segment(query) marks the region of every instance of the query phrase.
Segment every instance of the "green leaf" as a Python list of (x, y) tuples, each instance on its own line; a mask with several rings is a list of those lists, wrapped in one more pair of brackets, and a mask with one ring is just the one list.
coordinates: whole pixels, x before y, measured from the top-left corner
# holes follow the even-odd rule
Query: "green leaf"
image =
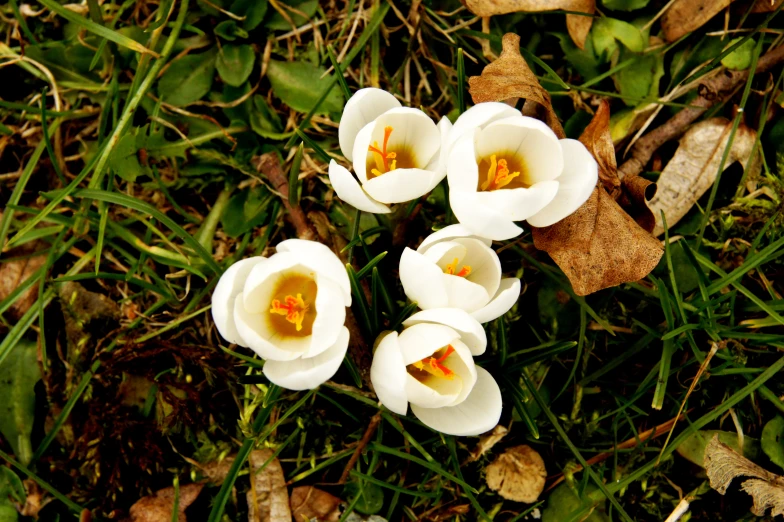
[[(317, 87), (325, 84), (329, 81), (327, 77), (322, 78), (326, 70), (324, 68), (315, 66), (308, 62), (286, 62), (271, 60), (268, 67), (267, 74), (275, 94), (279, 98), (290, 107), (301, 112), (308, 112), (315, 106), (321, 95), (321, 91)], [(318, 110), (319, 113), (339, 112), (343, 109), (344, 99), (339, 90), (333, 88)]]
[(593, 25), (591, 30), (591, 34), (594, 47), (594, 51), (599, 59), (606, 61), (610, 59), (618, 48), (616, 41), (620, 41), (630, 50), (634, 52), (642, 52), (645, 46), (645, 42), (642, 32), (632, 24), (616, 19), (604, 17), (596, 20)]
[(780, 414), (765, 424), (762, 432), (760, 444), (764, 453), (769, 457), (772, 462), (780, 467), (784, 468), (784, 417), (783, 418)]
[[(289, 0), (282, 2), (292, 7), (297, 11), (286, 11), (296, 28), (308, 22), (308, 20), (314, 16), (318, 7), (318, 0)], [(292, 24), (282, 16), (279, 12), (275, 11), (270, 17), (268, 21), (265, 23), (265, 27), (271, 30), (275, 30), (288, 31), (293, 29)]]
[(232, 4), (229, 10), (236, 15), (245, 17), (242, 27), (246, 30), (250, 31), (258, 26), (262, 21), (267, 10), (267, 0), (235, 0)]
[(204, 53), (195, 55), (188, 55), (173, 61), (158, 82), (158, 95), (166, 102), (175, 106), (184, 106), (199, 100), (210, 91), (213, 81), (215, 62), (216, 48)]
[(229, 85), (237, 87), (242, 85), (248, 78), (252, 72), (255, 61), (255, 55), (251, 46), (246, 44), (241, 45), (225, 45), (219, 52), (216, 61), (216, 68), (222, 80)]
[[(547, 504), (542, 513), (542, 522), (561, 522), (569, 519), (570, 515), (574, 512), (583, 507), (590, 506), (593, 502), (588, 498), (597, 488), (592, 484), (588, 484), (585, 488), (582, 498), (578, 497), (574, 490), (565, 482), (553, 490), (547, 500)], [(610, 520), (600, 505), (587, 518), (581, 519), (585, 522), (608, 522)]]
[(232, 196), (221, 219), (221, 224), (224, 231), (230, 238), (237, 238), (254, 228), (262, 225), (268, 217), (270, 205), (275, 196), (262, 186), (258, 186), (251, 189), (246, 189)]
[(383, 489), (378, 485), (366, 482), (363, 485), (358, 482), (351, 482), (346, 485), (344, 492), (345, 497), (353, 500), (358, 494), (359, 497), (354, 505), (354, 509), (361, 514), (372, 515), (380, 511), (383, 506), (384, 500), (384, 496)]
[(627, 11), (631, 11), (643, 8), (647, 6), (650, 0), (602, 0), (602, 2), (606, 8), (612, 10)]
[(621, 60), (634, 59), (633, 63), (619, 71), (615, 76), (620, 93), (628, 98), (623, 101), (628, 105), (635, 106), (639, 104), (641, 100), (658, 97), (660, 79), (663, 74), (663, 55), (636, 55), (624, 49), (621, 53)]
[(250, 125), (253, 131), (265, 138), (276, 140), (282, 140), (287, 138), (293, 134), (293, 132), (285, 133), (282, 132), (282, 124), (276, 112), (270, 108), (263, 96), (259, 95), (253, 95), (248, 116)]
[(227, 20), (218, 24), (214, 29), (214, 33), (225, 40), (229, 41), (233, 41), (237, 38), (247, 38), (249, 35), (247, 31), (238, 26), (234, 20)]
[(134, 182), (139, 175), (149, 174), (149, 168), (140, 163), (138, 157), (138, 150), (146, 148), (147, 142), (147, 138), (146, 134), (148, 127), (146, 124), (144, 127), (132, 127), (118, 142), (109, 159), (109, 166), (119, 176), (129, 182)]
[[(717, 430), (700, 430), (693, 433), (680, 444), (676, 448), (677, 453), (691, 462), (703, 468), (703, 462), (705, 449), (709, 441), (717, 434), (720, 441), (734, 449), (735, 451), (739, 451), (739, 446), (737, 433)], [(759, 441), (748, 437), (744, 437), (743, 455), (752, 460), (758, 456), (759, 452)]]
[(31, 459), (33, 453), (30, 439), (34, 418), (35, 397), (34, 386), (42, 378), (37, 360), (37, 344), (23, 339), (13, 349), (0, 366), (0, 395), (3, 399), (0, 409), (0, 431), (13, 450), (19, 461), (26, 465)]
[(556, 33), (561, 49), (570, 65), (587, 81), (599, 75), (599, 67), (594, 50), (594, 46), (592, 38), (587, 38), (585, 44), (585, 50), (579, 49), (573, 42), (568, 34), (564, 33)]
[[(741, 45), (721, 60), (722, 65), (733, 70), (743, 70), (749, 68), (751, 64), (753, 54), (756, 44), (753, 38), (749, 38)], [(729, 47), (739, 42), (743, 38), (735, 38), (725, 48)]]

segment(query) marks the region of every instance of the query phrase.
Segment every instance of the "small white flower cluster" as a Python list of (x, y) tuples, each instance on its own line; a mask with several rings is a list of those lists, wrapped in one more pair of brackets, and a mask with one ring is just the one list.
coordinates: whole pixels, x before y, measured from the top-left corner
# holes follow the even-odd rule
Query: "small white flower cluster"
[[(436, 125), (423, 111), (403, 107), (390, 93), (377, 89), (361, 89), (347, 102), (339, 128), (339, 144), (360, 182), (333, 160), (328, 173), (337, 195), (360, 210), (375, 213), (390, 213), (389, 204), (406, 202), (427, 194), (447, 176), (452, 210), (460, 222), (429, 235), (415, 251), (407, 247), (400, 258), (399, 275), (405, 294), (422, 309), (404, 321), (402, 332), (386, 331), (377, 338), (370, 377), (379, 401), (390, 410), (404, 416), (410, 407), (421, 422), (436, 430), (452, 435), (477, 435), (493, 428), (501, 418), (502, 402), (499, 386), (488, 372), (474, 363), (473, 357), (486, 352), (487, 340), (483, 324), (504, 315), (516, 302), (520, 293), (520, 279), (503, 277), (499, 258), (491, 246), (492, 240), (512, 239), (523, 231), (515, 222), (526, 219), (534, 226), (549, 226), (574, 212), (588, 198), (598, 179), (597, 163), (583, 145), (573, 140), (559, 140), (547, 126), (502, 103), (480, 103), (462, 114), (453, 126), (445, 117)], [(351, 287), (345, 267), (334, 253), (321, 243), (292, 239), (280, 243), (274, 256), (249, 258), (235, 263), (223, 274), (213, 294), (212, 313), (217, 329), (226, 340), (250, 348), (265, 359), (263, 374), (273, 383), (292, 390), (312, 389), (334, 376), (346, 354), (350, 335), (345, 324), (346, 308), (351, 305)]]

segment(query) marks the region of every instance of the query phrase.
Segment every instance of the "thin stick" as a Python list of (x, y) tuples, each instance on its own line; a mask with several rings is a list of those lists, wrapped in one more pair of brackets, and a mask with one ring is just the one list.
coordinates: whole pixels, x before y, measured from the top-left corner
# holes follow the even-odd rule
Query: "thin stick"
[(297, 237), (301, 239), (312, 240), (317, 240), (317, 235), (312, 226), (299, 205), (292, 205), (289, 199), (289, 186), (287, 178), (282, 169), (279, 158), (276, 153), (265, 153), (256, 159), (256, 167), (259, 172), (265, 174), (276, 191), (280, 194), (284, 206), (297, 233)]
[(338, 484), (345, 484), (346, 481), (359, 458), (362, 452), (368, 444), (373, 436), (381, 420), (382, 411), (380, 409), (371, 419), (365, 432), (345, 468), (339, 480)]

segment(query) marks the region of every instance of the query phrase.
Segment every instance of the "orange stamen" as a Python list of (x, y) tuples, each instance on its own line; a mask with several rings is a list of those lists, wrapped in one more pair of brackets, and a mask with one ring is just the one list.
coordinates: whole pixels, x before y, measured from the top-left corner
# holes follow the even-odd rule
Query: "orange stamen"
[(309, 308), (308, 304), (302, 299), (302, 295), (298, 293), (296, 297), (288, 295), (284, 298), (285, 304), (282, 304), (278, 299), (274, 299), (271, 303), (270, 313), (272, 313), (285, 316), (286, 320), (296, 326), (296, 330), (299, 331), (302, 329), (302, 325), (305, 315)]
[(438, 358), (432, 356), (413, 363), (413, 366), (419, 370), (424, 371), (434, 376), (446, 378), (450, 380), (454, 378), (454, 372), (442, 364), (455, 350), (451, 345), (448, 345), (444, 354)]
[(496, 155), (492, 155), (490, 167), (488, 170), (486, 181), (481, 186), (481, 190), (494, 190), (499, 189), (511, 183), (513, 179), (519, 176), (521, 172), (510, 173), (506, 159), (496, 160)]
[(456, 275), (460, 277), (467, 277), (472, 271), (472, 267), (469, 265), (464, 265), (460, 270), (456, 272), (458, 262), (459, 262), (458, 258), (454, 258), (453, 262), (447, 265), (444, 272), (449, 275)]
[[(372, 169), (371, 172), (377, 176), (395, 169), (396, 167), (396, 152), (387, 152), (388, 144), (389, 139), (393, 130), (392, 126), (386, 126), (384, 129), (384, 135), (383, 146), (380, 150), (377, 140), (367, 149), (375, 155), (377, 169)], [(393, 160), (390, 166), (388, 160), (390, 159)]]

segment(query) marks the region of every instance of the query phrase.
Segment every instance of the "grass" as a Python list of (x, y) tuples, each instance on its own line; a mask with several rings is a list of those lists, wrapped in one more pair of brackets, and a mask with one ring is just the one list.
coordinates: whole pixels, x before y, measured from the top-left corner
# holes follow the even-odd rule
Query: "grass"
[[(332, 99), (377, 84), (433, 117), (455, 117), (471, 104), (468, 81), (500, 51), (500, 37), (509, 30), (522, 34), (522, 53), (550, 93), (570, 139), (578, 137), (599, 97), (611, 100), (613, 116), (655, 105), (661, 109), (650, 129), (692, 104), (697, 90), (670, 100), (672, 90), (709, 73), (752, 38), (749, 67), (779, 42), (780, 20), (775, 14), (730, 13), (729, 27), (743, 29), (739, 41), (709, 35), (724, 29), (723, 17), (666, 46), (653, 39), (644, 53), (603, 60), (570, 44), (562, 12), (493, 16), (489, 31), (457, 2), (320, 2), (296, 31), (271, 4), (247, 38), (218, 35), (218, 23), (251, 24), (252, 11), (239, 21), (202, 2), (90, 2), (84, 12), (55, 0), (41, 0), (37, 16), (14, 0), (0, 8), (3, 83), (0, 87), (0, 272), (28, 261), (30, 268), (16, 285), (0, 292), (0, 364), (14, 356), (22, 340), (38, 341), (42, 385), (17, 384), (35, 396), (36, 409), (19, 413), (33, 426), (31, 462), (17, 462), (12, 442), (0, 436), (0, 458), (17, 477), (31, 479), (53, 500), (40, 510), (42, 519), (68, 519), (88, 508), (98, 520), (127, 510), (137, 499), (158, 489), (200, 479), (202, 466), (235, 455), (226, 480), (206, 487), (189, 513), (208, 513), (208, 521), (245, 518), (246, 462), (253, 448), (270, 448), (281, 461), (289, 487), (313, 485), (342, 498), (342, 521), (355, 511), (396, 520), (529, 520), (537, 508), (550, 520), (665, 520), (683, 494), (696, 491), (690, 520), (752, 520), (749, 497), (735, 491), (723, 506), (700, 470), (677, 453), (682, 443), (700, 429), (740, 430), (755, 446), (767, 421), (784, 412), (783, 222), (779, 209), (784, 194), (781, 125), (766, 116), (776, 105), (783, 74), (749, 76), (742, 89), (710, 112), (732, 120), (730, 143), (742, 125), (761, 130), (754, 147), (763, 153), (760, 176), (730, 165), (726, 148), (715, 184), (682, 221), (667, 229), (663, 261), (648, 278), (580, 298), (552, 259), (535, 249), (530, 233), (497, 245), (505, 274), (521, 276), (524, 291), (514, 309), (486, 327), (491, 346), (477, 361), (501, 383), (508, 435), (473, 463), (466, 459), (479, 440), (435, 434), (412, 416), (393, 415), (366, 389), (361, 362), (349, 357), (335, 378), (315, 391), (295, 392), (270, 386), (261, 373), (263, 362), (247, 349), (226, 345), (212, 326), (209, 298), (220, 274), (238, 258), (271, 254), (279, 241), (296, 236), (283, 204), (300, 205), (347, 258), (357, 327), (369, 344), (382, 330), (398, 328), (417, 306), (406, 301), (396, 275), (400, 252), (437, 228), (453, 223), (446, 184), (392, 214), (373, 216), (341, 203), (325, 181), (329, 160), (341, 161), (335, 112), (322, 110)], [(583, 498), (569, 509), (552, 503), (547, 489), (533, 507), (505, 500), (485, 486), (484, 467), (506, 448), (526, 443), (543, 455), (550, 478), (564, 472), (565, 486)], [(183, 106), (172, 105), (158, 83), (175, 61), (219, 46), (251, 45), (255, 61), (250, 78), (232, 87), (215, 71), (198, 97)], [(270, 59), (308, 64), (320, 77), (300, 90), (310, 110), (292, 110), (263, 74)], [(255, 156), (278, 152), (291, 189), (284, 203), (254, 166)], [(80, 284), (83, 299), (109, 298), (109, 319), (70, 315), (64, 284)], [(667, 444), (661, 436), (619, 451), (613, 447), (675, 417), (683, 404), (684, 414)], [(374, 415), (382, 420), (343, 485), (337, 482)], [(601, 14), (629, 21), (652, 18), (665, 3), (655, 0), (633, 14), (604, 7)], [(632, 82), (626, 72), (651, 56), (663, 75)], [(675, 150), (667, 144), (644, 175), (654, 180)], [(687, 390), (714, 342), (720, 347), (687, 401)], [(289, 18), (311, 5), (277, 1)], [(610, 451), (610, 458), (588, 466), (591, 457)], [(625, 129), (620, 152), (637, 129)], [(760, 465), (782, 472), (761, 453)]]

